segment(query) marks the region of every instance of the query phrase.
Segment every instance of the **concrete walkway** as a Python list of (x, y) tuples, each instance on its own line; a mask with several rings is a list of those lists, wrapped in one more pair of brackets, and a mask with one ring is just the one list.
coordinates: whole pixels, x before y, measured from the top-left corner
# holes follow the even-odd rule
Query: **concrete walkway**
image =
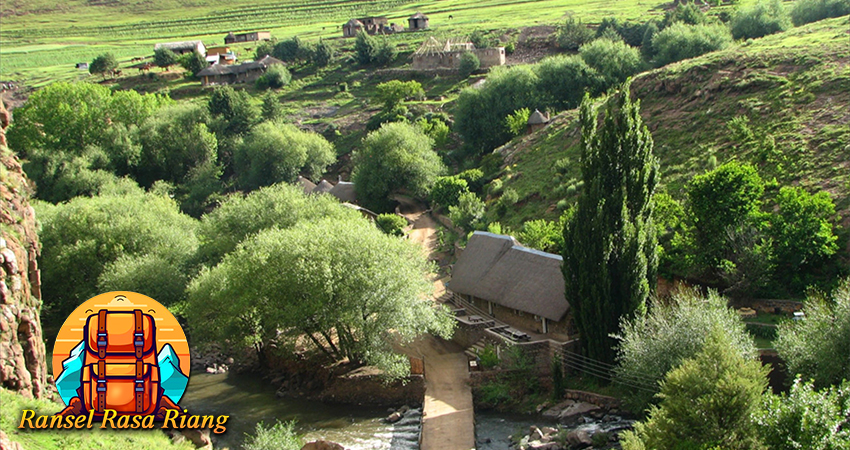
[[(469, 384), (468, 359), (458, 344), (431, 336), (424, 336), (404, 349), (407, 354), (424, 359), (426, 388), (423, 409), (423, 417), (421, 450), (475, 450), (474, 415), (471, 388)], [(436, 223), (429, 213), (424, 211), (424, 206), (405, 199), (398, 199), (401, 204), (399, 212), (410, 220), (413, 226), (409, 236), (412, 241), (419, 243), (430, 259), (436, 252)], [(434, 286), (434, 299), (444, 294), (443, 283), (435, 279)]]

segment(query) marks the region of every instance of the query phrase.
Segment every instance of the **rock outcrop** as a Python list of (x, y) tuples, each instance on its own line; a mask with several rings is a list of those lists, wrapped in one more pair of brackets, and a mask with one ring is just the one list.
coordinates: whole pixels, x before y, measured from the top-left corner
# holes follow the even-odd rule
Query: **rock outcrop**
[(24, 396), (39, 398), (45, 395), (47, 387), (46, 355), (40, 320), (41, 305), (40, 276), (36, 259), (40, 251), (36, 230), (35, 213), (28, 200), (28, 181), (15, 154), (6, 147), (5, 129), (10, 121), (10, 115), (0, 101), (0, 386), (19, 393)]

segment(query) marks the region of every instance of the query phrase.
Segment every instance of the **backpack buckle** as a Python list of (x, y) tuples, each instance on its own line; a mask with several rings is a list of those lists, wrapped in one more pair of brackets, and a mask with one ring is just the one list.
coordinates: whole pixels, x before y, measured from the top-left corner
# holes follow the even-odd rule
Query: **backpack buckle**
[(143, 346), (144, 344), (144, 334), (141, 332), (138, 332), (134, 333), (134, 345), (139, 346)]
[(98, 379), (97, 382), (97, 386), (96, 391), (99, 392), (106, 392), (106, 380), (104, 379)]
[(97, 335), (97, 346), (100, 347), (106, 347), (107, 345), (107, 338), (108, 334), (105, 332), (98, 332)]
[(135, 380), (135, 392), (144, 392), (144, 380)]

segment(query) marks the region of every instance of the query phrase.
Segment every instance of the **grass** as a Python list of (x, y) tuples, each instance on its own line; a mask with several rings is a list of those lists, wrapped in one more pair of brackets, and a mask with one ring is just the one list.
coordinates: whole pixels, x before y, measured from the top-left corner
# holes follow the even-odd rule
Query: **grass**
[[(329, 39), (340, 47), (351, 45), (351, 40), (341, 39), (341, 24), (353, 17), (384, 15), (391, 21), (407, 25), (406, 18), (419, 10), (429, 15), (432, 31), (394, 35), (389, 38), (401, 46), (416, 46), (429, 35), (448, 36), (466, 36), (476, 29), (499, 30), (559, 22), (567, 12), (581, 16), (586, 23), (597, 23), (605, 17), (615, 16), (622, 20), (645, 20), (648, 16), (662, 14), (663, 0), (628, 0), (614, 4), (601, 0), (539, 0), (530, 8), (525, 0), (428, 0), (415, 2), (411, 0), (362, 0), (358, 1), (324, 0), (313, 2), (301, 0), (239, 0), (232, 2), (221, 0), (153, 0), (145, 2), (106, 0), (91, 2), (76, 0), (59, 3), (37, 0), (15, 3), (16, 15), (3, 16), (3, 26), (0, 30), (0, 79), (24, 82), (43, 82), (42, 73), (49, 72), (54, 79), (71, 79), (77, 76), (73, 63), (92, 60), (98, 54), (111, 51), (121, 60), (151, 55), (155, 42), (199, 39), (208, 44), (220, 44), (225, 34), (232, 31), (265, 29), (280, 39), (296, 36), (311, 39)], [(254, 46), (250, 43), (241, 48)]]
[(37, 415), (52, 415), (61, 410), (63, 405), (46, 400), (27, 399), (16, 393), (0, 388), (0, 427), (12, 441), (20, 443), (24, 448), (49, 450), (53, 449), (72, 450), (88, 450), (92, 449), (109, 450), (121, 450), (129, 448), (143, 450), (174, 449), (191, 449), (195, 447), (189, 443), (175, 446), (168, 437), (159, 429), (147, 430), (125, 430), (99, 429), (95, 424), (91, 430), (17, 430), (23, 409), (34, 410)]
[[(652, 134), (661, 167), (661, 184), (671, 194), (680, 200), (690, 179), (708, 168), (713, 155), (719, 165), (733, 158), (755, 164), (764, 180), (775, 178), (782, 185), (799, 185), (813, 191), (825, 190), (831, 194), (842, 217), (850, 215), (850, 172), (847, 165), (847, 155), (850, 150), (850, 115), (845, 105), (850, 104), (850, 48), (847, 44), (847, 16), (818, 22), (678, 63), (637, 76), (633, 83), (632, 93), (641, 100), (641, 113)], [(564, 198), (573, 203), (581, 191), (569, 196), (566, 188), (580, 178), (577, 111), (569, 111), (555, 119), (547, 129), (513, 143), (501, 174), (503, 189), (512, 188), (519, 192), (520, 202), (503, 216), (490, 207), (486, 218), (517, 230), (524, 221), (539, 218), (555, 220), (560, 212), (554, 206)], [(737, 140), (730, 123), (737, 117), (746, 117), (753, 139), (745, 142)], [(554, 162), (567, 157), (571, 163), (563, 177), (555, 172)]]

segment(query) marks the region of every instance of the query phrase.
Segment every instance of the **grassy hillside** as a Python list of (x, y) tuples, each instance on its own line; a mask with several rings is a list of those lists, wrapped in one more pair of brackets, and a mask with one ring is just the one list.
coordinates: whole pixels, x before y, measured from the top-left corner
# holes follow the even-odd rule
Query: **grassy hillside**
[[(615, 4), (600, 0), (542, 0), (533, 2), (517, 0), (427, 0), (423, 1), (399, 0), (321, 0), (316, 2), (300, 0), (180, 0), (113, 0), (53, 2), (42, 0), (29, 1), (15, 0), (4, 4), (0, 32), (0, 79), (43, 82), (56, 78), (71, 79), (87, 75), (73, 69), (73, 63), (91, 60), (100, 53), (112, 52), (121, 60), (151, 55), (153, 44), (162, 41), (200, 39), (209, 44), (221, 44), (226, 33), (230, 31), (269, 29), (275, 37), (284, 38), (296, 35), (308, 38), (334, 38), (342, 42), (340, 25), (352, 17), (380, 15), (407, 26), (406, 18), (418, 10), (429, 16), (433, 33), (450, 35), (467, 34), (476, 29), (504, 29), (555, 23), (569, 11), (592, 23), (614, 15), (620, 19), (638, 19), (663, 13), (663, 0), (624, 0)], [(393, 41), (422, 41), (426, 35), (415, 33), (392, 36)]]
[[(845, 228), (850, 224), (850, 110), (850, 54), (848, 17), (814, 23), (642, 74), (633, 81), (632, 94), (641, 100), (641, 113), (653, 134), (656, 155), (660, 158), (663, 184), (671, 195), (681, 199), (685, 185), (693, 176), (731, 159), (756, 163), (763, 178), (769, 180), (774, 177), (783, 185), (791, 184), (829, 192), (842, 214)], [(514, 141), (499, 150), (505, 156), (506, 166), (501, 174), (503, 189), (512, 188), (519, 193), (520, 202), (503, 216), (497, 217), (496, 208), (489, 208), (488, 219), (517, 229), (525, 220), (540, 218), (555, 219), (559, 214), (556, 206), (560, 200), (574, 201), (575, 195), (570, 187), (580, 180), (577, 111), (568, 111), (558, 116), (548, 128)], [(555, 161), (563, 160), (564, 175), (557, 174)]]

